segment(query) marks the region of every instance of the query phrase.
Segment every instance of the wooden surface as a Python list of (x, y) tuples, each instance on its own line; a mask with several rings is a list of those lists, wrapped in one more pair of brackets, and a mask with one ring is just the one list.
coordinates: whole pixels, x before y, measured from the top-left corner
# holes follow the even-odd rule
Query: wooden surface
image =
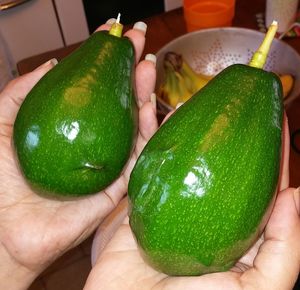
[[(173, 39), (186, 33), (186, 30), (183, 16), (183, 12), (181, 8), (147, 18), (142, 20), (148, 25), (146, 43), (143, 56), (148, 53), (156, 53), (160, 48)], [(249, 28), (254, 29), (258, 29), (256, 19), (256, 14), (265, 12), (265, 0), (237, 0), (235, 15), (233, 22), (233, 26)], [(32, 70), (41, 64), (54, 57), (60, 60), (80, 45), (75, 43), (74, 45), (53, 51), (51, 51), (25, 59), (19, 62), (17, 66), (20, 74), (26, 73)], [(296, 187), (300, 186), (300, 155), (291, 147), (290, 156), (290, 185)], [(300, 99), (298, 99), (288, 108), (287, 113), (289, 119), (290, 131), (292, 135), (295, 130), (300, 129)], [(300, 38), (295, 38), (291, 39), (285, 39), (284, 41), (296, 49), (300, 54)], [(300, 134), (296, 139), (300, 151)], [(125, 27), (125, 31), (133, 26), (131, 25)]]

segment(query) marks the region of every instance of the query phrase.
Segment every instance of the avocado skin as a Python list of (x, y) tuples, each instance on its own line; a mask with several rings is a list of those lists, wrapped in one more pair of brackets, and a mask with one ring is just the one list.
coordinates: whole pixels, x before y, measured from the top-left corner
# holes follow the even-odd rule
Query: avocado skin
[(105, 188), (119, 176), (128, 160), (135, 143), (137, 132), (137, 109), (135, 97), (134, 76), (135, 54), (133, 45), (127, 37), (118, 37), (108, 34), (105, 30), (93, 34), (76, 50), (60, 62), (41, 79), (26, 97), (18, 113), (14, 126), (13, 141), (20, 168), (29, 184), (39, 193), (52, 196), (78, 196), (95, 193)]
[(237, 63), (225, 69), (176, 111), (160, 128), (153, 136), (143, 150), (131, 174), (128, 191), (129, 199), (129, 219), (131, 228), (143, 256), (154, 268), (169, 275), (197, 275), (230, 269), (237, 261), (257, 240), (269, 216), (276, 194), (281, 155), (281, 137), (283, 116), (282, 89), (280, 81), (275, 74)]

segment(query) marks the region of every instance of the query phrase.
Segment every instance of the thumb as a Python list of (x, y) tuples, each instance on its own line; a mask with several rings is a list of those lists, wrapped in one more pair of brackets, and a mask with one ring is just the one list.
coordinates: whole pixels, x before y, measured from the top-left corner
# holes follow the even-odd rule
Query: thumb
[(51, 59), (37, 68), (33, 71), (12, 80), (3, 90), (0, 94), (0, 124), (13, 125), (18, 111), (22, 103), (26, 96), (29, 92), (40, 79), (52, 68), (57, 64), (57, 59)]
[[(250, 271), (245, 272), (245, 276), (247, 276), (261, 285), (266, 286), (258, 289), (292, 289), (298, 275), (300, 268), (300, 246), (299, 248), (300, 232), (299, 203), (299, 189), (294, 189), (290, 188), (279, 193), (272, 214), (265, 230), (265, 241), (261, 246), (254, 262), (254, 268)], [(272, 280), (272, 285), (269, 284)]]

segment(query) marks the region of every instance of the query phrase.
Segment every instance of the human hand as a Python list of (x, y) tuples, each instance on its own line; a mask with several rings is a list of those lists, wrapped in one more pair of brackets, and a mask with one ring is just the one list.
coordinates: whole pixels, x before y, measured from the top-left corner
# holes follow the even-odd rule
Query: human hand
[(269, 289), (276, 289), (281, 290), (292, 289), (300, 269), (300, 249), (299, 245), (300, 235), (300, 222), (299, 218), (300, 206), (300, 191), (288, 187), (289, 138), (287, 120), (285, 116), (283, 151), (279, 189), (279, 193), (269, 221), (262, 236), (252, 248), (239, 260), (234, 268), (226, 272), (212, 273), (201, 276), (187, 277), (170, 277), (153, 269), (143, 259), (140, 254), (130, 228), (127, 217), (109, 243), (105, 245), (112, 232), (117, 228), (121, 216), (127, 216), (127, 208), (126, 200), (122, 201), (119, 208), (100, 227), (93, 245), (93, 262), (94, 266), (89, 276), (84, 290), (115, 290), (119, 289), (126, 290), (140, 289), (147, 290), (191, 290), (202, 289), (209, 290), (226, 289), (230, 290), (247, 289)]
[[(43, 75), (53, 67), (54, 63), (50, 61), (30, 73), (13, 80), (0, 94), (0, 228), (0, 289), (26, 289), (40, 272), (44, 270), (47, 266), (64, 253), (80, 243), (91, 234), (108, 213), (112, 211), (126, 192), (129, 175), (136, 159), (145, 143), (157, 128), (157, 122), (155, 116), (155, 98), (151, 104), (150, 96), (154, 89), (156, 72), (155, 71), (155, 57), (139, 62), (144, 47), (146, 27), (140, 22), (124, 34), (132, 40), (136, 51), (136, 87), (140, 109), (139, 114), (139, 133), (132, 157), (122, 175), (111, 185), (102, 192), (81, 199), (62, 201), (44, 198), (34, 193), (24, 180), (15, 161), (12, 145), (13, 124), (20, 106), (25, 97), (30, 90)], [(111, 23), (100, 26), (98, 30), (109, 30)]]

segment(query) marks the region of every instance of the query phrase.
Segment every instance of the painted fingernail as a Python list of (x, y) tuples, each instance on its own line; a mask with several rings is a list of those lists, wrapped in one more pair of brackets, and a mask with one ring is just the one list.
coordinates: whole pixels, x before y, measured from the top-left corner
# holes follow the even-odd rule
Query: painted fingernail
[(299, 216), (300, 214), (300, 188), (299, 186), (296, 190), (295, 188), (294, 195), (294, 199), (295, 203), (298, 213)]
[(153, 92), (150, 96), (150, 100), (154, 109), (156, 110), (156, 94), (154, 93)]
[(141, 21), (137, 22), (136, 22), (133, 27), (133, 29), (139, 30), (143, 32), (145, 34), (147, 30), (147, 24)]
[(40, 68), (49, 66), (54, 67), (58, 62), (59, 61), (55, 58), (53, 58), (49, 60), (36, 68), (36, 69), (40, 69)]
[(156, 64), (157, 59), (156, 56), (153, 54), (149, 54), (151, 53), (147, 54), (145, 57), (145, 61), (146, 60), (150, 61), (154, 63), (155, 66)]
[(176, 110), (177, 109), (182, 105), (183, 105), (183, 102), (179, 102), (176, 106)]
[(111, 25), (115, 23), (116, 21), (116, 19), (115, 18), (111, 18), (107, 20), (106, 23), (107, 24)]
[(55, 58), (54, 58), (50, 60), (51, 66), (54, 66), (58, 64), (58, 60)]

